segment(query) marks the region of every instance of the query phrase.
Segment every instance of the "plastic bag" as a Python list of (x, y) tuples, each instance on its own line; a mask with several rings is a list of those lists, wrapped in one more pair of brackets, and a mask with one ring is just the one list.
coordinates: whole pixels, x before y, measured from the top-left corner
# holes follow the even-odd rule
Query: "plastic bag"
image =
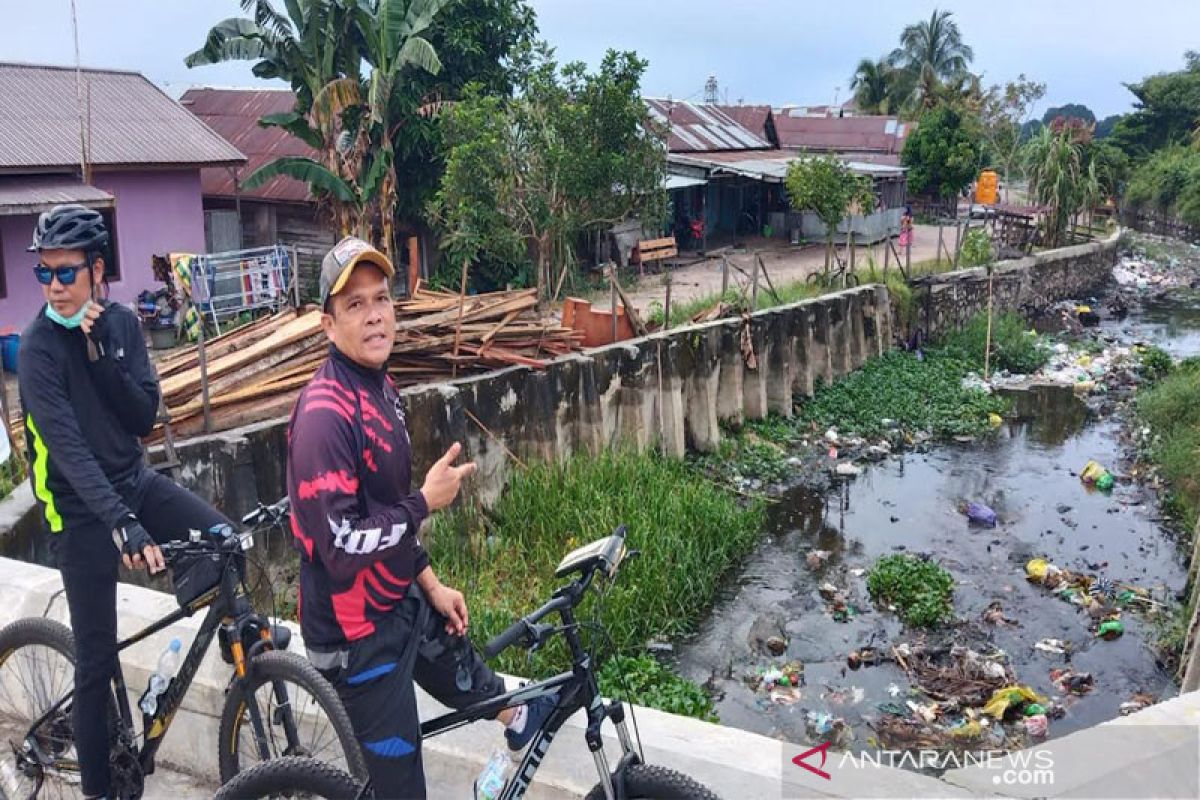
[(1012, 685), (995, 691), (989, 701), (982, 709), (983, 713), (998, 719), (1002, 719), (1009, 709), (1028, 703), (1034, 703), (1045, 704), (1046, 700), (1028, 686)]
[(975, 502), (969, 502), (966, 506), (965, 513), (970, 523), (988, 527), (995, 527), (998, 521), (996, 512), (989, 507), (981, 503)]

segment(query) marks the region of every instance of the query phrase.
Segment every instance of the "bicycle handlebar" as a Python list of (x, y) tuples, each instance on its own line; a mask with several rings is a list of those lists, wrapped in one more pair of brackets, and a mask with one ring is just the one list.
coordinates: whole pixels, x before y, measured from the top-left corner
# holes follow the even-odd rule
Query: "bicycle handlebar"
[(483, 650), (484, 659), (492, 659), (501, 652), (519, 641), (525, 642), (528, 647), (538, 641), (547, 631), (545, 626), (538, 626), (537, 623), (546, 616), (561, 609), (571, 607), (573, 603), (570, 597), (564, 595), (553, 598), (536, 611), (518, 620), (486, 644)]

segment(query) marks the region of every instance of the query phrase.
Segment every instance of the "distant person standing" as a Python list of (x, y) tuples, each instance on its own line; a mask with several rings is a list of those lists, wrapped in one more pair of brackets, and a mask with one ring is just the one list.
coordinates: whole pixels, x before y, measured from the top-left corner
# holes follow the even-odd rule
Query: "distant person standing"
[(908, 248), (913, 242), (913, 221), (911, 205), (906, 205), (900, 221), (899, 246), (902, 248)]

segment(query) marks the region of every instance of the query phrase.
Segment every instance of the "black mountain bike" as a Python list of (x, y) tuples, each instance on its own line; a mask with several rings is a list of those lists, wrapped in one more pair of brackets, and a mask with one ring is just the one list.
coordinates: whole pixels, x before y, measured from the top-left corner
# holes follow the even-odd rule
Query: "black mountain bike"
[[(249, 531), (220, 538), (193, 534), (190, 540), (161, 544), (182, 607), (117, 644), (120, 651), (207, 607), (208, 611), (178, 671), (159, 697), (154, 715), (142, 714), (142, 738), (135, 735), (127, 688), (118, 662), (109, 702), (111, 797), (137, 799), (143, 795), (145, 776), (154, 773), (156, 753), (215, 635), (222, 657), (233, 668), (219, 723), (218, 754), (222, 782), (255, 763), (281, 756), (314, 756), (365, 779), (366, 768), (348, 717), (335, 691), (306, 658), (286, 651), (291, 633), (253, 610), (245, 577), (246, 552), (252, 547), (254, 532), (282, 527), (288, 512), (287, 498), (272, 506), (261, 506), (242, 520)], [(0, 797), (18, 800), (39, 796), (74, 797), (78, 792), (79, 766), (75, 753), (72, 720), (74, 641), (70, 629), (55, 620), (39, 617), (17, 620), (0, 632)]]
[[(601, 780), (587, 796), (587, 800), (620, 800), (652, 797), (661, 800), (717, 800), (717, 796), (691, 778), (668, 769), (643, 763), (639, 738), (636, 748), (625, 720), (625, 705), (619, 701), (605, 701), (599, 691), (594, 654), (585, 648), (579, 633), (585, 626), (607, 636), (605, 629), (596, 621), (577, 621), (574, 612), (597, 577), (611, 585), (627, 555), (637, 555), (625, 547), (625, 530), (623, 526), (609, 536), (569, 553), (556, 568), (556, 578), (576, 574), (574, 581), (554, 591), (552, 599), (530, 615), (523, 617), (488, 643), (482, 652), (489, 660), (513, 644), (535, 651), (556, 635), (563, 634), (571, 656), (572, 670), (422, 723), (423, 740), (474, 721), (494, 718), (499, 711), (546, 695), (556, 698), (557, 707), (533, 738), (515, 770), (498, 796), (499, 800), (516, 800), (524, 796), (561, 725), (579, 709), (586, 709), (587, 723), (585, 738)], [(241, 773), (221, 788), (216, 800), (256, 800), (274, 797), (307, 797), (331, 800), (374, 800), (370, 785), (358, 782), (348, 774), (312, 758), (287, 758), (263, 763)], [(601, 727), (606, 720), (614, 723), (622, 754), (615, 767), (610, 767), (602, 746)], [(557, 612), (560, 625), (540, 621)]]

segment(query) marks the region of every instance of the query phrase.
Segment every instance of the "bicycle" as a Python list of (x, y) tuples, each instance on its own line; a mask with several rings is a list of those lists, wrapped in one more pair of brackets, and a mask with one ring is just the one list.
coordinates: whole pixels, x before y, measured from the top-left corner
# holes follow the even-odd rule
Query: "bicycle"
[[(634, 734), (639, 740), (636, 749), (625, 721), (625, 705), (620, 701), (605, 701), (599, 692), (595, 654), (584, 648), (579, 631), (586, 626), (608, 636), (598, 621), (578, 622), (573, 612), (599, 576), (612, 586), (624, 561), (638, 553), (625, 547), (626, 531), (623, 525), (610, 535), (570, 552), (555, 569), (557, 579), (578, 573), (578, 578), (554, 591), (551, 599), (537, 610), (520, 619), (487, 643), (482, 653), (490, 660), (514, 644), (534, 652), (557, 634), (564, 636), (572, 659), (571, 669), (548, 679), (524, 684), (516, 690), (421, 723), (422, 740), (478, 720), (493, 719), (499, 711), (544, 696), (556, 696), (558, 705), (532, 739), (515, 770), (500, 793), (497, 800), (517, 800), (524, 796), (561, 726), (577, 711), (586, 709), (587, 723), (585, 738), (600, 777), (586, 800), (631, 800), (644, 797), (665, 800), (718, 800), (715, 794), (686, 775), (661, 767), (644, 764), (635, 718)], [(214, 800), (257, 800), (261, 798), (302, 796), (332, 800), (374, 800), (371, 785), (311, 758), (291, 758), (265, 762), (243, 772), (222, 787)], [(611, 772), (602, 746), (601, 727), (606, 720), (614, 723), (622, 754)], [(541, 623), (542, 619), (557, 612), (561, 624)]]
[[(306, 755), (327, 757), (354, 775), (366, 778), (366, 767), (348, 717), (334, 689), (304, 657), (287, 651), (291, 633), (253, 610), (243, 568), (256, 531), (283, 526), (289, 510), (286, 498), (271, 506), (261, 505), (243, 518), (244, 533), (204, 537), (194, 531), (189, 540), (160, 544), (166, 563), (172, 569), (179, 608), (118, 643), (117, 650), (122, 651), (202, 609), (209, 609), (177, 673), (159, 696), (154, 714), (142, 714), (142, 743), (137, 742), (125, 681), (118, 661), (109, 699), (111, 796), (136, 800), (143, 795), (146, 777), (154, 772), (157, 752), (215, 635), (223, 660), (233, 667), (219, 723), (218, 758), (222, 783), (252, 763), (284, 755)], [(0, 698), (21, 701), (0, 709), (9, 745), (0, 756), (0, 798), (35, 798), (45, 789), (56, 796), (73, 796), (79, 777), (72, 726), (74, 642), (71, 630), (55, 620), (37, 617), (17, 620), (0, 631)]]
[(812, 273), (806, 279), (806, 283), (826, 289), (858, 287), (861, 281), (856, 273), (851, 270), (846, 262), (834, 251), (833, 264), (829, 269)]

